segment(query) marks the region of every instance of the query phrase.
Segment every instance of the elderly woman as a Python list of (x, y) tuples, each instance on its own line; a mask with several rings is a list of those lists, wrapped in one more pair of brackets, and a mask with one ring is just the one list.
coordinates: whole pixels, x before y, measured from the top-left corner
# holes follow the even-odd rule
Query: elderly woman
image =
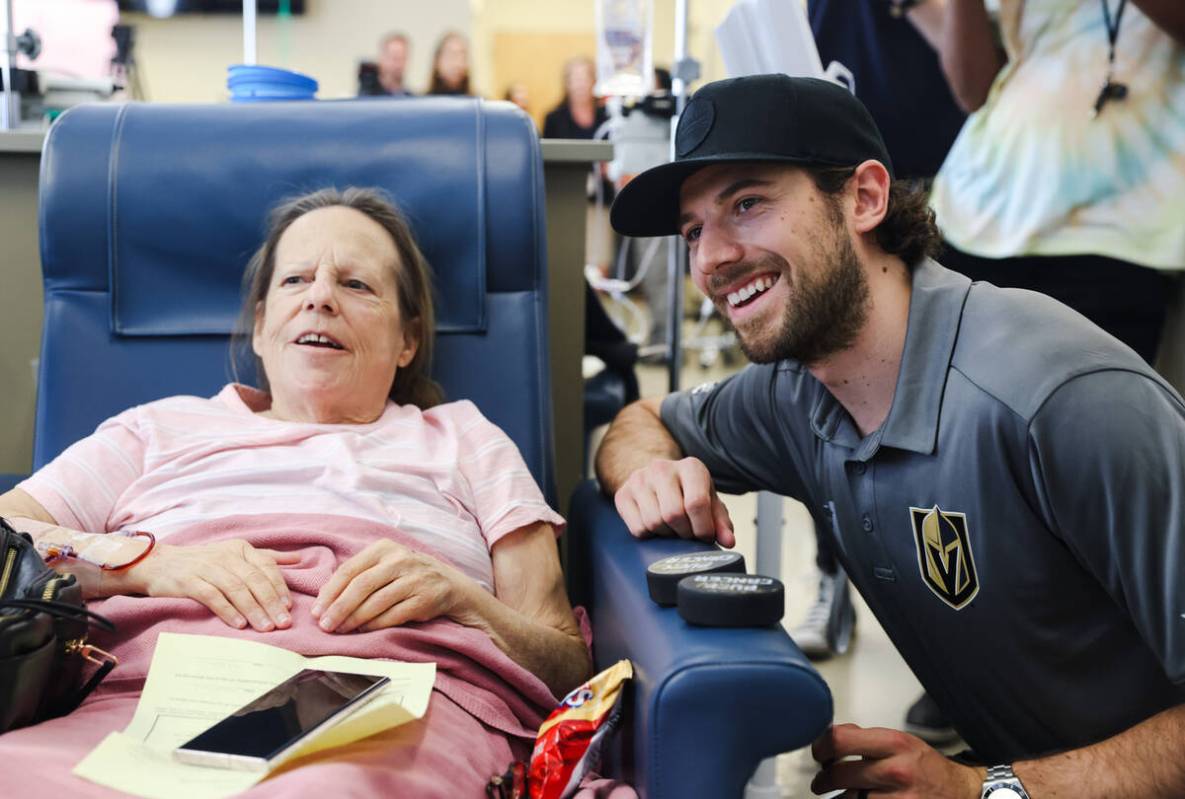
[[(131, 717), (156, 635), (165, 630), (250, 637), (310, 655), (335, 654), (437, 662), (438, 678), (425, 719), (335, 752), (259, 784), (251, 795), (341, 794), (343, 774), (354, 774), (367, 795), (478, 796), (488, 777), (528, 754), (532, 732), (557, 697), (588, 677), (591, 661), (564, 590), (554, 538), (563, 522), (546, 504), (512, 442), (468, 401), (441, 404), (440, 390), (428, 377), (434, 331), (428, 269), (401, 215), (376, 192), (354, 189), (310, 194), (279, 207), (266, 240), (249, 266), (244, 316), (264, 389), (229, 384), (215, 398), (173, 397), (133, 408), (109, 420), (0, 500), (0, 516), (32, 534), (43, 552), (68, 543), (80, 556), (55, 565), (77, 576), (94, 609), (118, 622), (119, 638), (97, 641), (125, 659), (100, 690), (71, 715), (0, 736), (0, 753), (10, 762), (39, 762), (38, 770), (0, 769), (0, 796), (108, 794), (66, 773), (88, 750)], [(130, 530), (153, 532), (158, 542), (140, 562), (117, 572), (98, 566), (132, 562), (146, 550), (146, 537), (103, 535)]]

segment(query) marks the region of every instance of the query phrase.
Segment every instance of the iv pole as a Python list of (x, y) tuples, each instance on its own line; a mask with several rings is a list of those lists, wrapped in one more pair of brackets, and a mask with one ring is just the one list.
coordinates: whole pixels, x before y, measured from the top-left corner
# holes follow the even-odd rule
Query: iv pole
[[(668, 250), (668, 268), (669, 316), (667, 322), (669, 348), (668, 371), (668, 392), (679, 391), (682, 351), (681, 322), (682, 318), (684, 275), (686, 269), (687, 249), (681, 237), (675, 236)], [(675, 7), (675, 38), (674, 61), (672, 72), (672, 92), (675, 102), (675, 113), (671, 119), (670, 148), (670, 161), (676, 160), (675, 135), (678, 123), (687, 101), (687, 85), (698, 77), (698, 64), (687, 56), (688, 11), (689, 0), (677, 0)]]
[(14, 28), (13, 0), (4, 0), (4, 24), (0, 31), (3, 35), (3, 53), (0, 59), (0, 75), (2, 75), (4, 88), (0, 110), (0, 130), (15, 130), (20, 123), (20, 95), (14, 88), (14, 71), (16, 67), (17, 44)]
[(243, 49), (244, 53), (243, 60), (244, 65), (252, 66), (257, 64), (256, 35), (256, 0), (243, 0)]

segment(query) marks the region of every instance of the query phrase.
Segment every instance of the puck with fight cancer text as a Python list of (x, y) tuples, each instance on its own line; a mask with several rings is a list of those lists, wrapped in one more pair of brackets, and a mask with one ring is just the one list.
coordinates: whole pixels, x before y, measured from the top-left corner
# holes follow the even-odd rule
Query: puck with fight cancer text
[(754, 627), (771, 625), (780, 621), (784, 612), (784, 586), (778, 579), (758, 575), (732, 574), (694, 574), (681, 580), (677, 587), (677, 612), (688, 622), (695, 625), (719, 627)]
[(662, 606), (674, 606), (677, 601), (677, 588), (679, 581), (690, 575), (723, 572), (744, 574), (745, 570), (744, 556), (739, 553), (724, 551), (703, 551), (666, 557), (653, 563), (647, 568), (647, 581), (651, 599)]

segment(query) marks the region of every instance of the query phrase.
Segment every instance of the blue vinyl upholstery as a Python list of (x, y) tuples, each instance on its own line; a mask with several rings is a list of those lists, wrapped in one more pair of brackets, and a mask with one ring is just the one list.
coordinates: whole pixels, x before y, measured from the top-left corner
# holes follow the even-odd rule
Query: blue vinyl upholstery
[[(106, 418), (135, 404), (174, 394), (213, 395), (230, 377), (228, 343), (239, 301), (239, 276), (263, 236), (266, 212), (280, 199), (328, 185), (382, 187), (402, 205), (435, 272), (440, 325), (435, 372), (450, 399), (469, 398), (512, 437), (550, 499), (555, 500), (547, 342), (543, 179), (538, 141), (528, 118), (507, 104), (457, 99), (425, 99), (412, 102), (344, 102), (169, 106), (165, 105), (83, 106), (64, 114), (51, 129), (42, 158), (40, 225), (46, 303), (33, 464), (39, 468)], [(737, 797), (760, 758), (804, 744), (825, 727), (831, 711), (828, 689), (781, 630), (694, 630), (647, 599), (644, 565), (685, 542), (633, 542), (610, 506), (587, 485), (577, 497), (571, 562), (591, 607), (598, 665), (630, 656), (638, 673), (614, 768), (636, 782), (643, 797)]]
[(281, 199), (326, 186), (379, 186), (393, 196), (409, 219), (435, 275), (439, 337), (436, 374), (450, 398), (471, 398), (518, 443), (536, 479), (550, 492), (553, 486), (546, 334), (544, 220), (541, 161), (530, 119), (507, 108), (468, 100), (435, 99), (409, 104), (354, 102), (233, 105), (142, 105), (78, 107), (52, 128), (43, 153), (40, 214), (46, 309), (33, 465), (38, 468), (106, 418), (131, 405), (174, 394), (210, 395), (231, 378), (226, 345), (239, 309), (241, 276), (247, 261), (262, 239), (267, 211)]
[(761, 628), (700, 628), (686, 624), (674, 608), (662, 608), (650, 601), (646, 587), (646, 566), (666, 556), (711, 548), (708, 544), (677, 539), (638, 540), (631, 537), (610, 501), (590, 481), (577, 489), (571, 506), (568, 535), (571, 579), (575, 596), (586, 604), (594, 622), (596, 667), (601, 669), (626, 656), (635, 663), (630, 725), (613, 754), (614, 771), (635, 784), (644, 797), (739, 797), (761, 760), (808, 745), (830, 725), (833, 709), (829, 688), (779, 625)]

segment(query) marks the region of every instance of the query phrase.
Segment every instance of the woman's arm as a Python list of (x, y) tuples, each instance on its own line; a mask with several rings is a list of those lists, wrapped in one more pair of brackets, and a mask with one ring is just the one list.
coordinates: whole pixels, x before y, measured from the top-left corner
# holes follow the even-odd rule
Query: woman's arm
[(906, 11), (906, 18), (933, 49), (941, 53), (946, 0), (923, 0)]
[(1132, 0), (1133, 4), (1137, 7), (1162, 30), (1175, 40), (1179, 44), (1185, 45), (1185, 4), (1178, 0)]
[[(260, 631), (289, 627), (292, 601), (277, 563), (294, 564), (299, 555), (255, 548), (242, 540), (227, 540), (208, 544), (181, 547), (158, 543), (143, 561), (125, 570), (104, 570), (82, 558), (64, 558), (52, 564), (59, 573), (75, 575), (85, 598), (91, 599), (119, 595), (136, 595), (192, 598), (209, 608), (228, 625), (239, 628), (249, 625)], [(145, 551), (146, 539), (83, 532), (59, 526), (53, 516), (28, 493), (15, 488), (0, 497), (0, 515), (20, 531), (29, 533), (34, 541), (72, 547), (76, 552), (99, 551), (96, 559), (112, 565), (132, 562)]]
[(496, 599), (478, 588), (480, 596), (475, 603), (475, 626), (484, 629), (498, 647), (517, 662), (540, 677), (559, 698), (589, 678), (592, 662), (567, 596), (553, 527), (542, 523), (514, 531), (496, 542), (492, 551), (495, 581)]
[(56, 521), (43, 506), (27, 493), (19, 489), (13, 489), (0, 496), (0, 516), (9, 519), (29, 519), (56, 526)]
[[(18, 531), (28, 533), (35, 542), (70, 546), (79, 552), (100, 537), (59, 525), (54, 517), (36, 500), (26, 492), (19, 489), (13, 489), (0, 496), (0, 516), (6, 519)], [(101, 587), (103, 572), (97, 567), (84, 560), (74, 559), (64, 559), (54, 564), (54, 568), (62, 574), (74, 574), (86, 599), (102, 596)], [(101, 541), (112, 562), (130, 562), (143, 552), (146, 542), (142, 539), (122, 539), (103, 536)]]
[(947, 0), (943, 11), (941, 40), (938, 48), (943, 71), (957, 102), (966, 112), (973, 112), (984, 104), (994, 79), (1006, 62), (1006, 57), (998, 46), (992, 24), (983, 0)]
[(563, 696), (590, 676), (592, 663), (565, 593), (553, 528), (544, 522), (518, 529), (498, 540), (491, 549), (496, 593), (492, 595), (471, 578), (432, 557), (387, 539), (378, 541), (341, 565), (321, 590), (312, 611), (326, 631), (374, 630), (444, 616), (487, 633), (496, 646), (513, 660), (540, 678), (556, 696)]

